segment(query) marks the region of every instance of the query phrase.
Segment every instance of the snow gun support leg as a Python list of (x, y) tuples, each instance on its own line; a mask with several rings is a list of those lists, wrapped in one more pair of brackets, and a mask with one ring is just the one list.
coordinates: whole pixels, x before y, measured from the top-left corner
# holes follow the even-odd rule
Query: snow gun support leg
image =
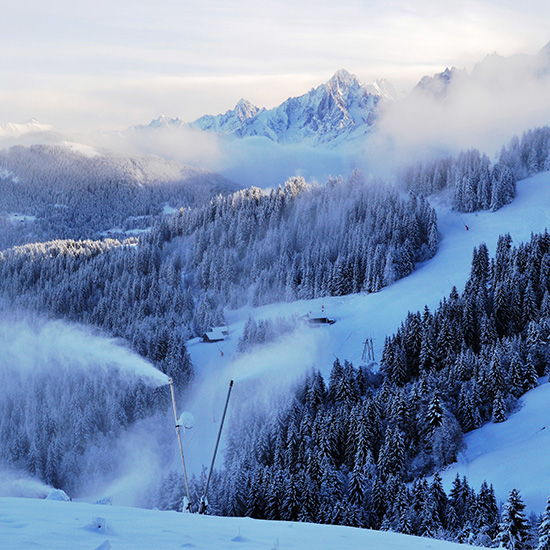
[(219, 444), (224, 423), (229, 401), (233, 385), (233, 379), (230, 382), (226, 400), (224, 409), (217, 438), (209, 473), (206, 483), (204, 492), (201, 498), (199, 506), (199, 514), (205, 514), (208, 503), (207, 498), (207, 494), (211, 477), (213, 470), (216, 456)]
[(178, 439), (181, 459), (182, 463), (185, 485), (188, 505), (187, 506), (189, 512), (192, 512), (192, 508), (189, 487), (183, 451), (181, 435), (180, 430), (176, 408), (172, 377), (169, 381), (170, 388), (174, 415), (175, 421), (175, 426)]

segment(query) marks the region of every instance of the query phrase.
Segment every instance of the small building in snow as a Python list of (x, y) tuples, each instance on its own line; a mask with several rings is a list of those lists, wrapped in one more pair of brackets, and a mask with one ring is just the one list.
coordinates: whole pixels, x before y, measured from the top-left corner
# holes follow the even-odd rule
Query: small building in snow
[(213, 329), (205, 333), (202, 337), (203, 342), (211, 343), (214, 342), (224, 341), (228, 334), (227, 327), (214, 327)]

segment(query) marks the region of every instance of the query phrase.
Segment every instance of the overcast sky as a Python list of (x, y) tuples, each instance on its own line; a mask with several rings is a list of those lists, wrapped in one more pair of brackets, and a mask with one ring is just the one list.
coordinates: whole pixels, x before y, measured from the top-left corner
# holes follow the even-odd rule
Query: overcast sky
[(4, 0), (0, 18), (0, 122), (23, 122), (33, 117), (63, 130), (116, 129), (147, 122), (161, 114), (190, 121), (205, 113), (216, 114), (233, 107), (242, 96), (261, 107), (272, 107), (325, 81), (339, 68), (346, 68), (364, 82), (386, 77), (399, 88), (411, 87), (423, 75), (439, 72), (447, 66), (470, 67), (488, 54), (535, 53), (550, 40), (550, 4), (545, 0), (199, 0)]

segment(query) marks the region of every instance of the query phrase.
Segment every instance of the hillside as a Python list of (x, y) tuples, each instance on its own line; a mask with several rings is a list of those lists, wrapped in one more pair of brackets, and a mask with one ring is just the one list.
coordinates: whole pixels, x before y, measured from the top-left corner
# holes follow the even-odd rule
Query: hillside
[[(254, 309), (247, 308), (228, 313), (229, 339), (208, 345), (198, 339), (190, 342), (188, 348), (201, 384), (193, 402), (185, 405), (196, 415), (198, 425), (187, 435), (189, 459), (196, 468), (207, 463), (209, 453), (202, 444), (204, 434), (210, 434), (209, 439), (215, 438), (216, 426), (211, 419), (217, 415), (230, 377), (235, 379), (235, 400), (240, 402), (256, 398), (267, 399), (285, 391), (309, 367), (316, 366), (327, 379), (335, 357), (349, 360), (356, 366), (365, 363), (362, 359), (365, 338), (372, 338), (376, 358), (379, 362), (385, 336), (394, 333), (409, 311), (423, 310), (425, 304), (433, 311), (444, 296), (448, 295), (453, 285), (462, 290), (470, 272), (473, 248), (485, 241), (493, 255), (498, 236), (508, 232), (516, 245), (529, 239), (532, 232), (541, 232), (550, 225), (550, 173), (545, 172), (518, 183), (516, 200), (494, 213), (460, 214), (451, 210), (441, 202), (438, 207), (439, 228), (441, 235), (439, 250), (435, 257), (417, 268), (412, 274), (377, 293), (352, 295), (276, 304)], [(314, 316), (323, 314), (336, 320), (334, 324), (314, 328), (304, 325), (268, 345), (251, 348), (248, 353), (237, 354), (237, 346), (247, 320), (251, 316), (257, 320), (306, 315), (310, 310)], [(540, 506), (541, 493), (529, 494), (530, 483), (518, 486), (531, 506)], [(489, 461), (480, 466), (474, 479), (477, 488), (479, 479), (486, 478), (490, 483), (493, 469)], [(512, 480), (501, 476), (498, 497), (502, 500), (513, 486)], [(507, 429), (505, 423), (492, 429)], [(472, 459), (470, 455), (465, 455), (467, 461)], [(482, 428), (479, 437), (484, 437)]]
[[(490, 254), (494, 254), (498, 236), (507, 232), (511, 234), (514, 243), (527, 241), (532, 233), (541, 232), (550, 225), (550, 172), (544, 172), (518, 183), (516, 199), (496, 212), (458, 213), (450, 209), (445, 201), (440, 199), (436, 207), (440, 240), (438, 251), (434, 258), (420, 265), (408, 276), (376, 293), (368, 294), (362, 293), (339, 297), (327, 297), (313, 300), (274, 304), (254, 309), (247, 308), (227, 312), (231, 339), (216, 345), (224, 352), (225, 363), (235, 352), (238, 338), (249, 315), (257, 319), (302, 315), (312, 312), (320, 315), (322, 306), (327, 315), (337, 320), (333, 326), (300, 331), (300, 338), (304, 343), (304, 349), (312, 350), (311, 361), (327, 375), (335, 356), (357, 363), (361, 360), (364, 338), (373, 338), (376, 359), (380, 358), (385, 336), (395, 331), (409, 311), (423, 310), (425, 304), (433, 310), (455, 285), (459, 290), (463, 287), (470, 272), (473, 248), (483, 242), (487, 244)], [(212, 348), (192, 341), (188, 349), (199, 372), (208, 369), (209, 361), (218, 361), (219, 352), (214, 353)]]
[(117, 155), (107, 151), (71, 142), (64, 145), (50, 145), (16, 146), (0, 151), (0, 183), (2, 190), (0, 201), (0, 249), (31, 242), (62, 238), (98, 238), (106, 236), (132, 236), (146, 230), (152, 223), (151, 217), (166, 211), (170, 213), (181, 207), (207, 203), (210, 197), (235, 191), (238, 185), (216, 174), (152, 156), (137, 156)]
[(443, 482), (448, 490), (457, 475), (466, 476), (472, 485), (478, 486), (485, 480), (493, 484), (497, 498), (504, 501), (512, 488), (519, 488), (528, 510), (538, 513), (544, 509), (550, 492), (550, 478), (547, 465), (547, 458), (550, 451), (550, 385), (546, 378), (541, 380), (541, 385), (524, 395), (521, 400), (520, 409), (509, 417), (505, 422), (497, 424), (489, 423), (465, 436), (466, 449), (459, 455), (457, 463), (450, 466), (442, 473)]

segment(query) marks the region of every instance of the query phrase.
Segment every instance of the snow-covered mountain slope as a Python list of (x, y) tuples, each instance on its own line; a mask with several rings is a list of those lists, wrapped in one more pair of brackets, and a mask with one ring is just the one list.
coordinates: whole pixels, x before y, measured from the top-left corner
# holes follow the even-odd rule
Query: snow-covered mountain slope
[(386, 550), (460, 550), (463, 545), (393, 533), (338, 526), (254, 520), (247, 518), (225, 518), (168, 512), (60, 501), (0, 498), (0, 537), (3, 550), (39, 549), (106, 550), (150, 550), (154, 549), (173, 550), (184, 548), (199, 548), (203, 550), (241, 549), (252, 550), (324, 550), (364, 548)]
[[(0, 224), (4, 228), (0, 234), (0, 249), (32, 242), (62, 238), (99, 238), (103, 236), (127, 236), (144, 230), (152, 224), (148, 216), (161, 213), (166, 206), (177, 208), (207, 203), (211, 197), (236, 191), (241, 187), (217, 174), (150, 155), (121, 155), (73, 142), (66, 145), (34, 145), (30, 147), (16, 146), (0, 152), (0, 180), (3, 192), (0, 198)], [(6, 220), (12, 221), (16, 213), (18, 222), (33, 220), (31, 224), (6, 224)]]
[(550, 474), (548, 470), (548, 457), (550, 453), (550, 385), (545, 378), (541, 385), (523, 396), (520, 402), (522, 407), (501, 424), (489, 423), (465, 436), (466, 449), (460, 453), (456, 463), (448, 467), (442, 474), (445, 489), (449, 490), (457, 474), (461, 477), (466, 476), (471, 486), (479, 488), (484, 479), (493, 484), (497, 500), (505, 501), (512, 487), (519, 489), (523, 500), (529, 510), (539, 513), (543, 511), (550, 493)]
[(226, 111), (226, 113), (217, 115), (204, 115), (191, 124), (193, 126), (202, 130), (231, 134), (235, 133), (238, 134), (247, 123), (250, 120), (257, 116), (261, 110), (247, 100), (241, 98), (234, 109)]
[[(408, 311), (422, 310), (426, 304), (433, 311), (454, 286), (461, 292), (470, 272), (473, 248), (483, 242), (487, 244), (490, 254), (494, 253), (498, 236), (509, 232), (515, 244), (528, 240), (532, 232), (540, 232), (550, 227), (550, 172), (545, 172), (517, 183), (517, 197), (512, 203), (495, 212), (486, 211), (469, 214), (457, 213), (444, 204), (436, 205), (440, 235), (440, 244), (435, 258), (416, 267), (412, 274), (377, 293), (320, 298), (315, 300), (273, 304), (253, 309), (246, 308), (226, 312), (232, 338), (219, 344), (226, 361), (235, 353), (237, 340), (249, 315), (257, 319), (306, 314), (324, 314), (336, 320), (334, 325), (300, 331), (299, 337), (308, 351), (311, 361), (327, 375), (335, 356), (349, 360), (356, 364), (360, 363), (365, 338), (373, 338), (376, 358), (380, 358), (385, 336), (393, 333), (404, 319)], [(189, 347), (193, 360), (199, 371), (205, 366), (212, 354), (209, 347), (192, 340)]]
[[(191, 127), (238, 137), (262, 136), (280, 143), (336, 144), (369, 133), (376, 119), (379, 101), (394, 101), (399, 97), (390, 83), (384, 80), (378, 80), (370, 85), (361, 84), (356, 76), (344, 70), (339, 70), (328, 82), (313, 89), (301, 96), (288, 99), (276, 108), (270, 109), (260, 109), (245, 100), (240, 100), (236, 107), (222, 115), (212, 116), (204, 116), (191, 123)], [(172, 124), (178, 124), (178, 119), (174, 119)]]
[(0, 166), (22, 182), (35, 185), (42, 185), (52, 182), (72, 182), (73, 187), (79, 188), (77, 183), (88, 180), (103, 181), (114, 186), (121, 182), (139, 187), (146, 186), (153, 187), (165, 184), (176, 184), (188, 186), (199, 201), (208, 201), (210, 197), (219, 193), (226, 193), (236, 191), (240, 186), (214, 173), (202, 169), (198, 169), (152, 155), (122, 155), (74, 142), (68, 141), (58, 145), (35, 145), (30, 147), (18, 146), (0, 152)]
[[(188, 349), (201, 384), (194, 401), (185, 404), (198, 420), (196, 429), (187, 435), (191, 461), (197, 468), (208, 463), (210, 450), (204, 450), (202, 434), (207, 433), (214, 439), (216, 430), (211, 419), (219, 416), (219, 409), (229, 380), (234, 378), (236, 399), (247, 400), (253, 396), (266, 399), (278, 389), (284, 390), (313, 365), (328, 377), (335, 357), (349, 360), (356, 366), (367, 363), (362, 359), (365, 339), (372, 339), (376, 361), (380, 359), (385, 337), (395, 332), (409, 311), (422, 311), (425, 304), (433, 311), (454, 286), (461, 292), (470, 273), (473, 248), (483, 242), (487, 244), (490, 254), (494, 254), (498, 235), (510, 233), (514, 244), (529, 240), (532, 232), (539, 233), (550, 227), (550, 171), (518, 182), (516, 200), (496, 212), (460, 214), (441, 204), (437, 207), (440, 233), (440, 245), (435, 258), (419, 266), (408, 276), (374, 294), (358, 294), (289, 303), (278, 303), (254, 309), (248, 308), (227, 312), (229, 338), (221, 342), (206, 344), (197, 339), (189, 343)], [(310, 312), (314, 316), (326, 316), (335, 319), (335, 324), (314, 327), (304, 324), (296, 331), (277, 341), (242, 354), (237, 353), (237, 344), (249, 315), (257, 320), (281, 317), (302, 316)], [(491, 470), (484, 475), (491, 482)], [(550, 488), (550, 473), (546, 478)]]

